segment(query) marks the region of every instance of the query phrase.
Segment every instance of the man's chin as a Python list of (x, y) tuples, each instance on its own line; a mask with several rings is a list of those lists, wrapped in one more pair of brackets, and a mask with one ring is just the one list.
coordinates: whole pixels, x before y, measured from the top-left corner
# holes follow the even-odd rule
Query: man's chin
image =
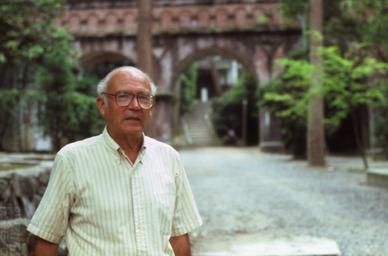
[(126, 135), (132, 135), (136, 136), (137, 135), (141, 135), (143, 132), (143, 127), (141, 126), (132, 127), (134, 126), (130, 127), (125, 127), (123, 130)]

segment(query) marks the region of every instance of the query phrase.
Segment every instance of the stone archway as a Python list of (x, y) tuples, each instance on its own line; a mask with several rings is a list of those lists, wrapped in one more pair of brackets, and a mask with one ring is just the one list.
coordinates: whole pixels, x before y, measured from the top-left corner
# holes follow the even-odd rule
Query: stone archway
[(193, 47), (194, 50), (186, 55), (182, 56), (182, 59), (177, 61), (174, 68), (174, 72), (172, 78), (172, 85), (174, 86), (176, 81), (181, 73), (192, 63), (196, 61), (204, 58), (210, 56), (214, 56), (218, 55), (227, 58), (236, 60), (243, 65), (246, 70), (259, 82), (258, 76), (255, 69), (253, 59), (243, 52), (239, 52), (227, 46), (209, 45), (202, 48)]
[[(161, 125), (168, 126), (169, 133), (168, 137), (171, 139), (177, 128), (179, 118), (176, 109), (176, 105), (179, 100), (176, 83), (179, 76), (186, 67), (192, 62), (205, 56), (214, 55), (222, 55), (239, 61), (260, 84), (264, 83), (281, 71), (273, 65), (275, 60), (284, 56), (296, 42), (297, 36), (280, 32), (262, 34), (258, 33), (240, 32), (241, 33), (201, 34), (180, 34), (161, 37), (156, 37), (154, 51), (158, 52), (156, 59), (160, 68), (157, 79), (160, 90), (164, 96), (164, 101), (159, 103), (159, 107), (164, 108), (163, 113), (170, 113), (155, 116), (156, 122)], [(260, 146), (269, 150), (282, 148), (282, 144), (280, 140), (279, 125), (275, 117), (267, 112), (263, 111), (260, 114)], [(169, 124), (165, 124), (166, 120)]]
[(178, 82), (180, 74), (193, 63), (204, 59), (208, 57), (215, 56), (221, 56), (222, 58), (234, 60), (241, 64), (246, 71), (256, 80), (256, 83), (258, 83), (258, 77), (255, 71), (254, 64), (252, 60), (253, 59), (246, 55), (245, 56), (243, 51), (239, 52), (231, 48), (224, 44), (225, 45), (219, 46), (211, 46), (207, 45), (207, 46), (200, 49), (194, 48), (195, 50), (190, 53), (186, 55), (178, 62), (176, 62), (172, 76), (171, 89), (174, 99), (172, 109), (173, 107), (173, 113), (172, 126), (173, 136), (176, 136), (178, 128), (181, 124), (180, 119), (181, 117), (179, 112), (180, 106), (180, 94), (181, 86)]
[(129, 58), (121, 53), (109, 51), (100, 51), (96, 52), (85, 54), (81, 57), (81, 65), (82, 71), (87, 74), (95, 76), (97, 79), (101, 79), (109, 72), (114, 68), (125, 65), (134, 65), (134, 62)]
[[(220, 1), (211, 5), (202, 3), (201, 1), (178, 2), (155, 1), (153, 11), (153, 40), (154, 72), (153, 78), (158, 88), (157, 100), (153, 115), (153, 128), (149, 131), (151, 135), (163, 141), (170, 142), (175, 128), (173, 115), (176, 102), (178, 100), (175, 83), (179, 75), (188, 64), (205, 56), (214, 55), (225, 56), (238, 61), (253, 75), (258, 82), (264, 83), (278, 72), (273, 66), (274, 60), (285, 55), (299, 37), (300, 29), (294, 24), (285, 24), (277, 11), (278, 2), (238, 2)], [(137, 62), (136, 46), (137, 10), (135, 5), (123, 1), (119, 4), (103, 5), (109, 1), (100, 1), (101, 5), (88, 0), (79, 5), (74, 0), (61, 23), (66, 24), (75, 37), (75, 44), (84, 56), (100, 52), (112, 53), (116, 56), (125, 56), (132, 64)], [(275, 145), (273, 141), (281, 139), (276, 137), (276, 129), (273, 125), (272, 117), (263, 112), (260, 119), (265, 120), (264, 124), (260, 141), (268, 141), (270, 145)]]

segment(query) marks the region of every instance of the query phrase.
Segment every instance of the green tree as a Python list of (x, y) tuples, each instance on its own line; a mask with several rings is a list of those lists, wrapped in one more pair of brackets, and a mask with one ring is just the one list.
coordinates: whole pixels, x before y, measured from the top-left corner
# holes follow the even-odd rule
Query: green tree
[(307, 158), (310, 165), (315, 166), (325, 166), (325, 151), (324, 118), (324, 107), (322, 95), (318, 92), (321, 90), (322, 82), (323, 60), (320, 52), (323, 42), (322, 34), (323, 10), (322, 0), (310, 0), (309, 27), (310, 25), (309, 50), (309, 59), (311, 64), (314, 65), (314, 74), (310, 78), (310, 89), (311, 96), (309, 99), (309, 104), (307, 122)]
[(101, 127), (94, 101), (94, 97), (83, 93), (84, 85), (87, 80), (81, 75), (75, 76), (74, 72), (78, 67), (77, 56), (71, 47), (72, 39), (69, 33), (63, 28), (57, 26), (55, 21), (64, 12), (64, 0), (14, 0), (0, 3), (0, 99), (1, 103), (0, 114), (0, 147), (4, 150), (3, 139), (9, 130), (19, 132), (19, 122), (20, 113), (24, 113), (23, 119), (28, 118), (33, 115), (32, 110), (39, 106), (40, 123), (43, 127), (46, 134), (50, 135), (53, 140), (56, 150), (68, 141), (84, 137), (96, 132), (97, 127)]
[(194, 63), (188, 67), (188, 69), (180, 76), (179, 81), (180, 85), (181, 83), (180, 92), (180, 115), (182, 115), (189, 111), (195, 103), (196, 101), (196, 93), (198, 78), (198, 64)]
[[(332, 132), (336, 130), (340, 124), (342, 120), (361, 106), (373, 107), (381, 105), (385, 102), (385, 81), (380, 75), (384, 75), (388, 70), (388, 65), (371, 57), (362, 58), (351, 51), (342, 55), (338, 47), (332, 46), (323, 49), (324, 62), (323, 83), (322, 89), (319, 93), (325, 98), (326, 108), (325, 124), (328, 131)], [(308, 90), (310, 78), (314, 73), (314, 66), (307, 61), (299, 60), (285, 59), (279, 62), (286, 70), (276, 79), (270, 81), (268, 85), (264, 87), (262, 104), (269, 108), (278, 115), (284, 124), (291, 125), (291, 129), (282, 130), (288, 146), (297, 145), (297, 141), (301, 138), (301, 132), (305, 131), (306, 127), (305, 123), (307, 110), (307, 103), (312, 92)], [(362, 133), (357, 131), (358, 136), (355, 138), (361, 154), (364, 160), (365, 168), (367, 168), (365, 149), (365, 138), (362, 137)], [(304, 149), (294, 149), (294, 154), (300, 156)], [(358, 127), (355, 123), (353, 127)]]
[[(368, 62), (368, 58), (373, 57), (382, 62), (387, 61), (388, 39), (388, 18), (386, 14), (387, 6), (385, 0), (343, 0), (339, 1), (323, 1), (324, 12), (323, 27), (324, 46), (336, 45), (341, 53), (348, 53), (344, 55), (352, 54), (351, 59), (358, 63)], [(309, 2), (304, 0), (281, 0), (281, 10), (286, 17), (292, 20), (297, 19), (302, 27), (303, 35), (299, 47), (288, 56), (293, 59), (307, 59), (309, 53), (308, 44), (309, 28), (308, 24)], [(326, 111), (331, 107), (325, 107)], [(299, 124), (292, 127), (299, 127)], [(349, 59), (349, 55), (345, 57)]]
[[(240, 142), (252, 145), (257, 144), (258, 136), (258, 108), (256, 103), (257, 101), (257, 83), (249, 74), (244, 73), (234, 86), (229, 90), (220, 96), (213, 99), (212, 108), (213, 109), (211, 117), (216, 132), (223, 142), (227, 144), (235, 144)], [(249, 135), (246, 142), (242, 141), (243, 133), (243, 103), (245, 99), (247, 103), (247, 122), (246, 133)]]
[(89, 87), (98, 82), (81, 76), (75, 77), (73, 70), (77, 63), (77, 60), (71, 47), (71, 38), (67, 31), (61, 28), (57, 28), (51, 36), (55, 43), (48, 49), (42, 61), (43, 62), (37, 73), (37, 82), (40, 86), (40, 90), (45, 92), (42, 96), (41, 112), (40, 119), (46, 133), (52, 137), (54, 148), (58, 149), (68, 142), (87, 137), (98, 132), (101, 128), (102, 122), (95, 104), (95, 97), (84, 93), (85, 83), (89, 83)]
[(4, 1), (0, 3), (0, 100), (2, 103), (0, 110), (0, 149), (4, 149), (4, 139), (10, 132), (16, 134), (20, 126), (15, 124), (22, 114), (24, 120), (29, 122), (31, 114), (32, 104), (35, 104), (39, 94), (33, 80), (36, 69), (41, 63), (43, 57), (52, 41), (48, 40), (53, 29), (53, 21), (63, 10), (63, 1), (59, 0), (16, 0), (14, 1)]

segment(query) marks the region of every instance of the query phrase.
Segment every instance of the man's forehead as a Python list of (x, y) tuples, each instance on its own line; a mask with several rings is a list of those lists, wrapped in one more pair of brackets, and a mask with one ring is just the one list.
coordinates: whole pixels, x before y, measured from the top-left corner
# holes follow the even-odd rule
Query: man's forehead
[(127, 70), (121, 70), (114, 72), (112, 75), (111, 80), (115, 78), (118, 79), (124, 79), (128, 78), (140, 81), (144, 81), (146, 84), (147, 79), (144, 74), (136, 70), (127, 71)]
[(109, 81), (109, 85), (108, 86), (113, 84), (118, 85), (130, 85), (135, 83), (139, 83), (143, 84), (145, 88), (146, 88), (150, 87), (148, 79), (141, 72), (137, 72), (136, 70), (130, 72), (126, 71), (117, 71), (113, 73)]

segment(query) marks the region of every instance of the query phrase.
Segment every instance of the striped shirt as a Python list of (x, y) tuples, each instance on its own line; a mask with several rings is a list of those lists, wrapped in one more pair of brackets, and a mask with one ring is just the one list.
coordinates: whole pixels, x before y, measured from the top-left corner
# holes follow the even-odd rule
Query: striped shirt
[(186, 174), (178, 154), (172, 147), (148, 137), (144, 136), (143, 145), (135, 163), (131, 163), (105, 129), (101, 135), (70, 144), (61, 149), (56, 156), (53, 168), (46, 191), (28, 227), (28, 231), (37, 236), (54, 243), (59, 243), (64, 236), (70, 256), (91, 255), (95, 256), (116, 255), (150, 255), (154, 256), (169, 255), (175, 255), (169, 242), (169, 237), (185, 234), (200, 226), (202, 222), (195, 203)]

